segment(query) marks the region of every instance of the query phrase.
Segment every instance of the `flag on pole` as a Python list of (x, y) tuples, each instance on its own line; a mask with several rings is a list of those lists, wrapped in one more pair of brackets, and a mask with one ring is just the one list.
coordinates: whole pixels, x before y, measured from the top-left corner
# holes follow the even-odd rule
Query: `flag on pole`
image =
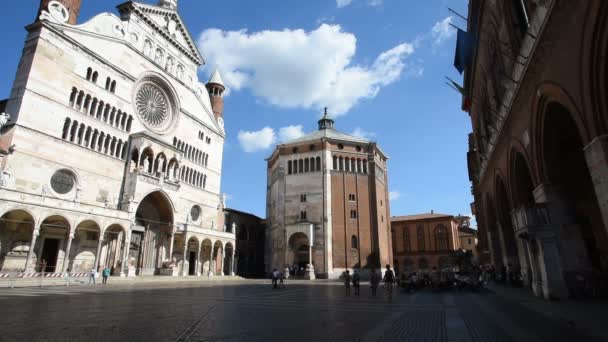
[(461, 75), (467, 67), (472, 63), (474, 42), (474, 38), (470, 33), (460, 29), (457, 29), (457, 41), (455, 53), (454, 65)]

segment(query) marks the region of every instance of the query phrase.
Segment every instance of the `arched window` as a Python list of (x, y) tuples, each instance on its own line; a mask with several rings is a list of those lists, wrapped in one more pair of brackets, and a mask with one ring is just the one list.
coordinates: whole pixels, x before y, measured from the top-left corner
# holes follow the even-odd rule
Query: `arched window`
[(435, 236), (436, 250), (438, 250), (443, 251), (448, 250), (449, 243), (448, 242), (448, 232), (446, 227), (442, 225), (438, 225), (435, 229)]
[(315, 170), (315, 158), (310, 158), (310, 172), (314, 172)]
[(66, 118), (64, 124), (63, 130), (62, 139), (67, 140), (69, 134), (70, 128), (71, 119), (70, 118)]
[(85, 95), (83, 91), (80, 91), (78, 96), (76, 104), (76, 108), (77, 110), (81, 110)]
[(92, 76), (92, 82), (96, 83), (98, 79), (98, 73), (99, 72), (95, 71)]
[(410, 235), (408, 226), (405, 226), (403, 230), (403, 248), (404, 252), (410, 252), (411, 250)]
[(290, 161), (292, 160), (288, 161), (288, 174), (292, 174), (292, 161)]
[(358, 248), (358, 240), (356, 236), (354, 234), (351, 238), (351, 248), (356, 249)]
[(417, 228), (417, 233), (418, 247), (418, 251), (424, 251), (426, 250), (425, 241), (424, 227), (421, 225), (420, 224)]
[(86, 77), (87, 80), (91, 80), (92, 76), (92, 68), (89, 67), (87, 70)]
[(304, 172), (309, 172), (309, 158), (305, 158), (304, 163)]
[(360, 173), (362, 172), (362, 168), (361, 159), (357, 159), (357, 172)]
[(69, 102), (69, 106), (73, 108), (76, 102), (76, 99), (78, 94), (78, 90), (76, 88), (72, 88), (72, 93), (71, 91)]
[(116, 82), (114, 79), (111, 83), (110, 91), (113, 93), (115, 93), (116, 87)]
[(106, 79), (105, 89), (108, 90), (110, 89), (111, 84), (111, 80), (108, 76)]
[(365, 160), (363, 160), (363, 173), (366, 174), (367, 174), (367, 161)]
[(339, 159), (339, 168), (338, 166), (339, 171), (344, 171), (344, 161), (342, 156), (340, 156)]
[(316, 171), (321, 171), (321, 159), (318, 155), (316, 158)]
[(333, 158), (333, 170), (338, 170), (337, 156), (334, 155)]
[(303, 159), (299, 159), (298, 164), (299, 173), (303, 173), (304, 172)]

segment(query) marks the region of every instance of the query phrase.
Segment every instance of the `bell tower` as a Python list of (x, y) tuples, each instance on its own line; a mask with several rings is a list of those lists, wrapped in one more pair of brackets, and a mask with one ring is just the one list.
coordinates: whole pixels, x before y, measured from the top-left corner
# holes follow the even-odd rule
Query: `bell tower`
[(225, 91), (225, 87), (222, 79), (218, 70), (216, 70), (209, 81), (206, 85), (206, 87), (209, 93), (213, 112), (216, 120), (223, 119), (223, 92)]
[(39, 10), (36, 19), (37, 22), (43, 10), (50, 12), (49, 4), (53, 2), (57, 2), (64, 6), (67, 10), (69, 15), (67, 23), (72, 25), (76, 25), (80, 11), (82, 0), (41, 0)]

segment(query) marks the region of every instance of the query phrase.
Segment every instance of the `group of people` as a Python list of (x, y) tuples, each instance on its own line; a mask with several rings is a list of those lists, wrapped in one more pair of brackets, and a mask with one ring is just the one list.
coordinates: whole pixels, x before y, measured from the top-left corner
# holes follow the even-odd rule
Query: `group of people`
[[(108, 278), (110, 276), (111, 272), (110, 268), (108, 266), (104, 266), (103, 270), (102, 271), (102, 284), (106, 286)], [(96, 284), (96, 278), (98, 271), (94, 268), (90, 270), (89, 277), (89, 284)]]
[[(386, 296), (390, 299), (392, 299), (393, 285), (396, 281), (395, 275), (393, 271), (390, 267), (390, 265), (386, 265), (386, 269), (383, 279), (381, 276), (376, 270), (375, 267), (371, 269), (370, 279), (371, 291), (372, 296), (377, 296), (377, 289), (382, 279), (385, 285)], [(358, 270), (354, 270), (353, 274), (351, 275), (349, 270), (346, 270), (343, 276), (343, 278), (345, 289), (345, 295), (350, 297), (351, 291), (350, 293), (351, 283), (354, 290), (354, 295), (359, 297), (360, 293), (360, 275)]]

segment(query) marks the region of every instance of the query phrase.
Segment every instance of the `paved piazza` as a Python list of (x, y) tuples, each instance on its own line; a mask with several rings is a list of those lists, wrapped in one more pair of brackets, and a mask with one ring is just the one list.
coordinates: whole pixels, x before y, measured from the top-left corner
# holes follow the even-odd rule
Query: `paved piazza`
[(371, 298), (367, 286), (362, 287), (362, 297), (345, 297), (343, 288), (337, 284), (319, 281), (312, 283), (289, 283), (285, 289), (273, 290), (266, 281), (230, 281), (224, 282), (169, 284), (133, 284), (129, 285), (0, 289), (0, 306), (3, 312), (0, 341), (277, 341), (578, 341), (595, 341), (584, 333), (582, 328), (569, 325), (557, 319), (553, 320), (487, 290), (477, 293), (463, 292), (435, 293), (428, 291), (396, 295), (392, 302), (382, 297)]

